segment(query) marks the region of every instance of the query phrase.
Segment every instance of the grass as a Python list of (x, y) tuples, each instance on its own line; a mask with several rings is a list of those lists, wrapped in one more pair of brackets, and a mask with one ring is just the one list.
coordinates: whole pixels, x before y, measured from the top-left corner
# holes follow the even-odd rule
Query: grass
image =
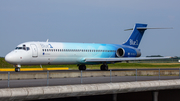
[(8, 68), (12, 67), (11, 68), (14, 66), (6, 62), (4, 58), (0, 58), (0, 68), (5, 68), (10, 67)]
[[(128, 69), (137, 68), (135, 69), (144, 68), (180, 68), (180, 63), (117, 63), (113, 64), (108, 64), (110, 70), (111, 69)], [(67, 67), (74, 70), (79, 68), (78, 67), (77, 65), (42, 65), (43, 68), (50, 68)], [(4, 58), (0, 58), (0, 68), (14, 68), (13, 65), (10, 64), (6, 62)], [(101, 65), (101, 64), (99, 65), (86, 65), (87, 67), (87, 69), (99, 69)], [(26, 66), (22, 66), (22, 68), (40, 68), (40, 66), (38, 65), (34, 65), (30, 66), (24, 65)]]

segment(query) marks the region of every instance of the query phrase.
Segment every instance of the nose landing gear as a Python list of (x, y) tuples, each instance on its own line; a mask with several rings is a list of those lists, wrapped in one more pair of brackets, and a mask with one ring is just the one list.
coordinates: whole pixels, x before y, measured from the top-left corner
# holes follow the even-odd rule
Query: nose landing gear
[(15, 70), (15, 72), (20, 72), (20, 68), (18, 67), (16, 67)]
[(15, 65), (16, 69), (15, 67), (15, 72), (20, 72), (20, 69), (21, 65)]

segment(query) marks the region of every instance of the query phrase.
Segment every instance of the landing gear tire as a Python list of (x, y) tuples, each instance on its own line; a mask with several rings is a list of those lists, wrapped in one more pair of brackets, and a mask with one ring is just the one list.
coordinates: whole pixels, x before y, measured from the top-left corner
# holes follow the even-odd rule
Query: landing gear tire
[(20, 68), (18, 67), (16, 67), (15, 70), (15, 72), (20, 72)]
[(79, 70), (86, 70), (86, 66), (84, 65), (79, 65)]
[(104, 64), (105, 65), (101, 65), (100, 69), (103, 70), (107, 71), (108, 69), (108, 65)]
[(104, 70), (104, 66), (102, 64), (100, 68), (102, 70)]

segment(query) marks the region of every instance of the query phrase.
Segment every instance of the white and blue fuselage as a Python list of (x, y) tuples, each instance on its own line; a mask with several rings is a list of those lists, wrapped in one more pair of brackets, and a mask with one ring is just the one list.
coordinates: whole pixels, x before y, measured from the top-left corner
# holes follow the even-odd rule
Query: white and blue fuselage
[[(40, 65), (55, 64), (99, 64), (103, 62), (86, 62), (85, 59), (90, 58), (109, 58), (128, 57), (138, 57), (140, 56), (140, 52), (138, 52), (139, 50), (133, 47), (123, 45), (113, 44), (104, 44), (84, 43), (75, 43), (47, 42), (26, 42), (17, 46), (16, 49), (11, 52), (6, 56), (6, 60), (12, 64), (17, 65), (37, 65), (42, 64)], [(129, 52), (120, 53), (118, 55), (117, 50), (119, 49), (124, 49), (121, 51), (127, 51)], [(24, 49), (23, 47), (24, 45)]]

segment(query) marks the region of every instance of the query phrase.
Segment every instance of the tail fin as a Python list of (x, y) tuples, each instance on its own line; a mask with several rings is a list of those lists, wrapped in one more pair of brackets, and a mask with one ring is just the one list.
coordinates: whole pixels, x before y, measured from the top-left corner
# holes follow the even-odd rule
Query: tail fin
[(139, 45), (143, 35), (146, 29), (147, 25), (148, 24), (136, 24), (134, 28), (135, 29), (126, 29), (129, 30), (133, 30), (133, 31), (130, 37), (129, 38), (123, 45), (134, 46), (132, 47), (138, 48)]

